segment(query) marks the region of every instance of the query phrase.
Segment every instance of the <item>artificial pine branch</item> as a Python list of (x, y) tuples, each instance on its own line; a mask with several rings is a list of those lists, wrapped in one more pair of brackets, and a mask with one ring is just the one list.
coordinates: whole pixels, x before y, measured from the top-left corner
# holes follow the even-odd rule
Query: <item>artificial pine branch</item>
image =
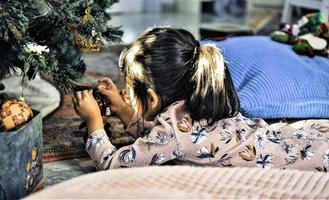
[(0, 0), (0, 79), (2, 78), (12, 70), (19, 69), (26, 78), (33, 79), (37, 71), (51, 75), (59, 88), (66, 92), (70, 92), (72, 88), (69, 80), (75, 80), (81, 78), (85, 70), (86, 66), (81, 57), (81, 52), (86, 51), (98, 51), (102, 48), (106, 48), (109, 42), (115, 42), (120, 41), (122, 34), (120, 27), (111, 27), (106, 25), (106, 21), (109, 17), (104, 10), (118, 0), (96, 0), (92, 1), (88, 0)]

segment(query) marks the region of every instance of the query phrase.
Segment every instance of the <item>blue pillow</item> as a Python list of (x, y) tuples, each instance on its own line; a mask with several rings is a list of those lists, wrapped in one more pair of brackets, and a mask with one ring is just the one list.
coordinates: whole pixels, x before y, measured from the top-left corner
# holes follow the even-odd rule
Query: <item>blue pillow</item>
[(228, 66), (230, 71), (241, 102), (241, 111), (245, 116), (252, 117), (258, 117), (266, 119), (285, 118), (329, 118), (329, 59), (317, 56), (313, 58), (296, 54), (290, 45), (283, 44), (272, 41), (269, 37), (263, 36), (249, 36), (245, 37), (240, 37), (230, 38), (224, 41), (216, 42), (216, 45), (221, 48), (225, 58), (229, 62)]

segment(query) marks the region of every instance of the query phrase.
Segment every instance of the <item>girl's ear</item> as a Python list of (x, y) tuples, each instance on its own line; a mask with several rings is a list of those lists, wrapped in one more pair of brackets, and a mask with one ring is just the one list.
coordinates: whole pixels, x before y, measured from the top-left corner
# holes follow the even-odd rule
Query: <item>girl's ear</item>
[(153, 113), (157, 111), (158, 111), (158, 110), (160, 107), (160, 99), (159, 97), (153, 89), (149, 88), (148, 90), (147, 88), (147, 92), (149, 96), (150, 102), (150, 106), (152, 114)]

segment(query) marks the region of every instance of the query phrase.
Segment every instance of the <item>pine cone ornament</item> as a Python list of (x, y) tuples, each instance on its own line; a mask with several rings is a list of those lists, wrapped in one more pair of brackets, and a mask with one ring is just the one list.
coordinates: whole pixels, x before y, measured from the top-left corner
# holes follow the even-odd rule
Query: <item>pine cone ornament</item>
[(26, 123), (27, 121), (33, 117), (33, 113), (31, 108), (23, 101), (16, 99), (12, 99), (4, 102), (1, 107), (0, 112), (0, 130), (3, 131), (8, 131)]

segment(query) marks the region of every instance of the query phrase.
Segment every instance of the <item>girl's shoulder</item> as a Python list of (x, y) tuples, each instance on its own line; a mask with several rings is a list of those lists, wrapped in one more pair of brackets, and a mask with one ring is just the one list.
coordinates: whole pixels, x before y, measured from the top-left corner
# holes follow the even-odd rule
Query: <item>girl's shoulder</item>
[[(187, 111), (187, 110), (185, 106), (185, 102), (184, 100), (180, 100), (173, 103), (166, 107), (160, 114), (161, 116), (168, 115), (172, 116), (173, 114), (179, 119), (181, 119), (188, 115), (192, 118), (194, 117), (189, 115), (191, 114)], [(248, 121), (253, 120), (258, 121), (261, 119), (248, 118), (244, 116), (239, 112), (237, 114), (229, 118), (222, 119), (217, 122), (226, 121), (238, 121), (236, 122), (243, 121)], [(200, 120), (203, 121), (205, 120)]]
[(223, 119), (218, 122), (223, 123), (226, 121), (231, 121), (235, 123), (236, 124), (240, 124), (245, 125), (249, 127), (254, 129), (259, 128), (263, 128), (269, 125), (262, 119), (260, 118), (250, 118), (246, 117), (239, 112), (236, 115), (229, 118)]
[(162, 118), (169, 119), (173, 122), (174, 121), (178, 124), (189, 124), (189, 126), (193, 126), (197, 125), (198, 126), (200, 125), (205, 127), (209, 126), (210, 127), (214, 127), (221, 126), (225, 127), (229, 125), (236, 128), (243, 128), (248, 127), (254, 129), (267, 127), (268, 125), (263, 119), (257, 118), (250, 118), (246, 117), (239, 112), (235, 115), (231, 117), (219, 120), (211, 125), (210, 126), (206, 120), (197, 121), (191, 120), (194, 118), (190, 114), (186, 109), (184, 100), (180, 100), (182, 101), (177, 101), (173, 103), (163, 110), (160, 115)]
[(171, 113), (172, 115), (172, 113), (176, 114), (178, 113), (182, 113), (186, 114), (187, 113), (185, 109), (185, 101), (183, 100), (179, 100), (181, 101), (177, 101), (171, 104), (164, 109), (161, 113), (162, 114), (167, 114)]
[(157, 120), (162, 119), (166, 121), (169, 121), (172, 126), (175, 124), (179, 123), (185, 116), (189, 115), (185, 108), (185, 102), (184, 100), (180, 100), (173, 103), (164, 109), (156, 118)]
[(184, 100), (180, 100), (178, 101), (177, 101), (171, 104), (167, 107), (168, 109), (181, 108), (185, 107), (185, 101)]

